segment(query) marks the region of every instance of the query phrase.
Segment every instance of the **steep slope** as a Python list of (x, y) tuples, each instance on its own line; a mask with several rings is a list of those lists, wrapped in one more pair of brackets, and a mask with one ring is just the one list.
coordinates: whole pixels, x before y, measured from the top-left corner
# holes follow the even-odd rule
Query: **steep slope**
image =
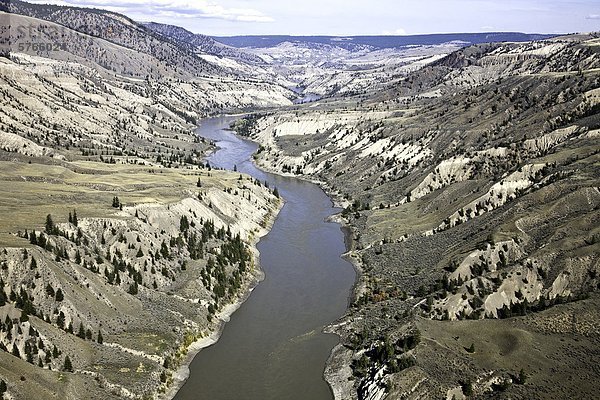
[[(29, 162), (2, 161), (2, 186), (11, 189), (2, 195), (2, 233), (0, 306), (0, 348), (23, 360), (14, 364), (14, 370), (28, 377), (34, 376), (33, 368), (57, 371), (54, 376), (55, 383), (9, 381), (9, 392), (17, 398), (38, 398), (46, 390), (53, 391), (61, 398), (71, 398), (85, 385), (92, 385), (96, 394), (85, 398), (141, 398), (166, 389), (172, 382), (171, 376), (183, 360), (189, 345), (195, 340), (211, 337), (231, 310), (229, 306), (244, 296), (260, 277), (250, 245), (262, 234), (279, 206), (275, 196), (248, 177), (242, 178), (235, 174), (197, 168), (180, 171), (170, 169), (150, 171), (143, 165), (118, 166), (87, 162), (56, 164), (46, 157), (28, 158)], [(61, 388), (59, 377), (66, 375), (76, 384)], [(52, 198), (51, 203), (42, 202), (40, 198)]]
[(207, 35), (195, 34), (180, 27), (152, 22), (144, 24), (145, 27), (159, 35), (177, 43), (195, 54), (203, 60), (215, 66), (233, 76), (236, 76), (242, 79), (246, 79), (270, 82), (284, 87), (293, 88), (294, 84), (272, 70), (262, 58), (249, 52), (222, 44)]
[[(346, 208), (339, 218), (353, 229), (353, 249), (347, 255), (363, 273), (349, 314), (331, 329), (344, 338), (334, 352), (326, 375), (338, 398), (380, 399), (490, 396), (492, 392), (504, 392), (501, 396), (537, 398), (564, 398), (568, 392), (585, 398), (598, 391), (596, 380), (590, 378), (600, 333), (593, 327), (599, 322), (598, 297), (600, 199), (598, 167), (599, 158), (600, 56), (597, 36), (581, 35), (528, 43), (484, 44), (465, 48), (408, 75), (388, 90), (296, 108), (239, 123), (237, 129), (262, 143), (257, 163), (272, 170), (318, 179)], [(570, 327), (560, 322), (574, 320)]]
[[(160, 63), (165, 68), (171, 69), (171, 73), (184, 77), (219, 74), (221, 71), (216, 67), (195, 56), (193, 52), (175, 42), (155, 34), (150, 30), (122, 15), (98, 9), (67, 7), (51, 5), (33, 4), (17, 0), (8, 2), (8, 9), (11, 13), (24, 15), (52, 22), (76, 32), (95, 38), (100, 38), (124, 48), (132, 50), (137, 53), (149, 56)], [(89, 61), (93, 61), (110, 69), (118, 68), (122, 58), (85, 47), (75, 54)], [(45, 29), (47, 35), (56, 40), (66, 42), (68, 49), (72, 51), (74, 46), (73, 38), (81, 39), (77, 36), (61, 28), (56, 29)], [(19, 30), (17, 34), (25, 34), (29, 40), (36, 30), (19, 22), (11, 20), (11, 31)], [(141, 76), (124, 68), (118, 73), (136, 76)], [(164, 73), (164, 71), (151, 71), (154, 78)], [(18, 29), (23, 27), (27, 29)]]
[[(202, 149), (196, 146), (197, 139), (189, 130), (201, 115), (246, 107), (267, 107), (290, 104), (291, 92), (277, 85), (261, 82), (215, 76), (211, 77), (182, 79), (183, 75), (150, 55), (120, 46), (104, 39), (95, 38), (51, 22), (15, 14), (2, 14), (12, 22), (8, 39), (13, 50), (9, 58), (0, 58), (3, 105), (0, 136), (0, 142), (4, 148), (37, 155), (77, 146), (83, 156), (130, 156), (132, 163), (137, 157), (152, 158), (160, 163), (180, 162), (189, 157), (198, 160)], [(69, 41), (53, 50), (27, 49), (27, 45), (42, 45), (58, 43), (57, 32)], [(180, 138), (187, 142), (185, 146), (176, 149), (172, 140)], [(168, 161), (158, 154), (164, 151), (171, 153)]]
[[(279, 209), (279, 200), (269, 190), (247, 176), (212, 170), (201, 159), (211, 147), (194, 133), (197, 118), (225, 110), (290, 105), (290, 91), (273, 84), (230, 77), (180, 46), (155, 35), (124, 17), (101, 11), (13, 3), (9, 6), (53, 21), (11, 13), (0, 13), (11, 24), (2, 26), (11, 53), (0, 58), (0, 166), (3, 191), (0, 202), (0, 333), (0, 375), (7, 384), (9, 398), (82, 398), (148, 398), (170, 390), (192, 342), (204, 346), (214, 341), (222, 323), (260, 278), (253, 247)], [(116, 39), (106, 32), (119, 29)]]
[(3, 190), (0, 199), (0, 369), (12, 398), (144, 398), (168, 390), (191, 342), (210, 343), (222, 320), (259, 277), (251, 247), (281, 205), (271, 192), (249, 177), (212, 170), (201, 161), (209, 147), (190, 132), (199, 116), (231, 110), (291, 105), (289, 86), (299, 92), (338, 97), (243, 120), (235, 128), (262, 143), (258, 162), (266, 168), (321, 180), (346, 208), (339, 218), (352, 229), (352, 249), (348, 255), (363, 273), (347, 316), (329, 329), (343, 337), (325, 372), (337, 398), (461, 398), (465, 396), (542, 398), (593, 397), (599, 388), (595, 377), (598, 342), (598, 225), (600, 196), (598, 181), (599, 41), (593, 34), (527, 43), (481, 44), (461, 49), (466, 43), (420, 43), (420, 47), (389, 49), (366, 43), (300, 43), (284, 39), (275, 47), (254, 50), (251, 60), (204, 37), (174, 27), (151, 25), (149, 29), (119, 14), (98, 10), (29, 4), (17, 1), (2, 3), (3, 39), (11, 51), (0, 59), (0, 165)]

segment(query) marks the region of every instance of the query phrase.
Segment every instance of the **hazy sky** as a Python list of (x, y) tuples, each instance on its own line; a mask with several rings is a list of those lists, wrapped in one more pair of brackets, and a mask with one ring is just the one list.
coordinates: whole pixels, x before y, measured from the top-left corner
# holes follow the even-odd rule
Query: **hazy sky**
[(543, 0), (308, 0), (143, 0), (29, 0), (38, 3), (63, 4), (104, 8), (123, 13), (136, 20), (162, 22), (182, 26), (194, 32), (212, 35), (275, 34), (309, 35), (313, 34), (336, 35), (362, 35), (438, 33), (453, 32), (517, 31), (531, 33), (562, 33), (600, 31), (600, 0), (575, 0), (565, 1)]

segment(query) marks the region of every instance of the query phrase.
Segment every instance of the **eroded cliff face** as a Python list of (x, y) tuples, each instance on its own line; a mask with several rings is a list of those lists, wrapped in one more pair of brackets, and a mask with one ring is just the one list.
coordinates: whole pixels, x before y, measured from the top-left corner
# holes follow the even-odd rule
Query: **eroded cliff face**
[[(1, 13), (1, 17), (12, 24), (2, 27), (13, 52), (0, 60), (0, 157), (2, 189), (0, 212), (0, 320), (0, 346), (3, 350), (0, 371), (12, 398), (85, 398), (151, 397), (168, 390), (191, 342), (217, 333), (223, 320), (261, 277), (253, 246), (279, 210), (279, 201), (269, 190), (249, 177), (205, 167), (203, 157), (212, 147), (194, 132), (197, 118), (223, 110), (291, 104), (289, 90), (269, 83), (239, 79), (187, 52), (175, 43), (153, 35), (126, 17), (81, 9), (53, 8), (50, 17), (32, 5), (30, 9), (17, 9), (30, 16)], [(69, 42), (53, 51), (40, 51), (38, 45), (62, 40)], [(18, 51), (19, 44), (34, 42), (38, 50)], [(111, 30), (123, 34), (115, 39), (106, 33)], [(30, 7), (15, 1), (13, 7)]]
[[(352, 247), (347, 255), (362, 273), (349, 314), (328, 329), (342, 336), (342, 343), (334, 349), (326, 373), (336, 398), (460, 398), (504, 391), (506, 396), (544, 398), (593, 397), (598, 390), (594, 373), (598, 335), (598, 206), (599, 53), (596, 35), (578, 35), (528, 43), (483, 44), (460, 49), (456, 43), (424, 50), (347, 52), (336, 48), (337, 64), (313, 68), (332, 47), (310, 48), (300, 68), (290, 68), (282, 52), (295, 50), (294, 58), (308, 50), (288, 43), (245, 56), (234, 50), (235, 61), (208, 54), (199, 58), (181, 31), (158, 34), (116, 13), (11, 2), (11, 28), (2, 30), (15, 46), (31, 42), (32, 51), (16, 51), (0, 60), (1, 87), (0, 150), (1, 179), (0, 234), (0, 301), (0, 372), (8, 381), (8, 395), (17, 398), (79, 398), (142, 397), (165, 391), (189, 344), (216, 331), (221, 316), (259, 279), (251, 246), (277, 210), (279, 202), (268, 190), (246, 176), (210, 170), (201, 159), (210, 146), (191, 132), (197, 119), (207, 114), (250, 107), (290, 106), (294, 94), (281, 86), (300, 82), (309, 92), (336, 97), (246, 120), (235, 127), (261, 143), (257, 163), (266, 169), (318, 179), (346, 210), (337, 218), (352, 230)], [(69, 44), (51, 52), (39, 49), (40, 43), (57, 42), (56, 31), (68, 36)], [(243, 63), (259, 59), (268, 64), (257, 68)], [(363, 64), (376, 63), (378, 68), (353, 70)]]
[[(342, 100), (330, 100), (250, 119), (237, 128), (262, 143), (256, 162), (266, 169), (321, 181), (346, 209), (339, 217), (353, 230), (353, 244), (347, 255), (362, 272), (348, 316), (329, 328), (342, 336), (342, 343), (333, 351), (326, 374), (337, 398), (458, 398), (504, 391), (509, 395), (551, 398), (557, 393), (594, 394), (596, 382), (585, 379), (594, 364), (591, 350), (599, 332), (575, 324), (572, 330), (552, 328), (558, 315), (580, 322), (583, 315), (597, 322), (598, 253), (600, 192), (598, 188), (599, 66), (598, 39), (591, 34), (523, 44), (491, 44), (468, 47), (406, 76), (396, 87)], [(562, 377), (555, 392), (548, 391), (547, 381), (554, 372)], [(582, 351), (573, 356), (560, 339)], [(555, 352), (564, 364), (544, 356)]]
[[(22, 384), (10, 382), (8, 391), (16, 398), (30, 398), (52, 392), (68, 399), (83, 389), (93, 397), (138, 398), (164, 391), (172, 382), (171, 376), (184, 359), (189, 345), (194, 341), (210, 335), (220, 328), (222, 312), (242, 299), (261, 277), (253, 244), (264, 234), (279, 208), (279, 199), (252, 178), (233, 173), (197, 168), (181, 171), (158, 169), (149, 175), (143, 166), (112, 167), (93, 163), (65, 164), (61, 167), (33, 163), (20, 166), (2, 162), (5, 173), (2, 178), (4, 187), (10, 188), (11, 196), (46, 197), (52, 204), (38, 202), (26, 206), (3, 204), (5, 218), (11, 218), (13, 226), (24, 227), (3, 237), (3, 242), (12, 242), (0, 250), (2, 295), (0, 344), (7, 350), (2, 368), (4, 376), (22, 375), (29, 378), (40, 374), (55, 382), (46, 385), (44, 379)], [(95, 171), (76, 172), (82, 165)], [(36, 174), (43, 175), (43, 179), (35, 179)], [(52, 221), (45, 219), (46, 210)]]

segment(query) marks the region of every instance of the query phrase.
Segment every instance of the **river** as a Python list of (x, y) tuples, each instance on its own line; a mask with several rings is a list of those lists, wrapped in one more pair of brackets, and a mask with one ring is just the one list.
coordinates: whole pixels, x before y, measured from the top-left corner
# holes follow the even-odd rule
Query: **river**
[(201, 351), (190, 364), (190, 377), (174, 398), (178, 400), (207, 399), (246, 400), (291, 399), (306, 400), (333, 399), (331, 392), (323, 377), (324, 366), (331, 350), (339, 341), (336, 335), (322, 333), (323, 327), (341, 317), (345, 311), (355, 276), (353, 266), (339, 256), (345, 251), (344, 236), (338, 224), (325, 222), (325, 218), (337, 212), (328, 196), (316, 185), (299, 179), (264, 172), (255, 167), (251, 160), (257, 144), (244, 140), (225, 130), (234, 118), (223, 117), (204, 120), (198, 128), (198, 135), (216, 141), (218, 150), (207, 159), (212, 166), (238, 170), (277, 187), (285, 203), (271, 230), (257, 245), (260, 255), (260, 265), (266, 277), (254, 290), (246, 302), (232, 315), (217, 343)]

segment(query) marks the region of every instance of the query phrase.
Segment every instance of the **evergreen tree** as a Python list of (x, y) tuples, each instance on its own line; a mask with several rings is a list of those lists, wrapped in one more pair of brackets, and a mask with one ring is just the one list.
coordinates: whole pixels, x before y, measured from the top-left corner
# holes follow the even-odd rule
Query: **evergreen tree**
[(56, 291), (56, 293), (55, 297), (56, 301), (60, 302), (64, 300), (64, 296), (62, 291), (59, 287)]
[(30, 269), (33, 270), (37, 268), (37, 262), (35, 258), (35, 257), (32, 256), (32, 259), (30, 265)]
[(47, 241), (43, 233), (41, 231), (37, 239), (37, 245), (38, 245), (43, 248), (46, 248), (46, 245)]
[(189, 228), (189, 222), (187, 216), (185, 216), (185, 215), (181, 217), (180, 222), (180, 231), (183, 232), (187, 232), (187, 231)]
[(30, 243), (33, 245), (37, 245), (37, 237), (34, 231), (31, 231), (29, 235)]
[(73, 372), (73, 367), (70, 359), (68, 355), (65, 357), (63, 368), (63, 371), (69, 372)]
[(137, 282), (134, 281), (130, 286), (128, 290), (128, 293), (132, 295), (137, 295), (138, 293), (138, 286)]
[(525, 384), (526, 380), (527, 380), (527, 376), (523, 368), (521, 368), (521, 369), (516, 380), (516, 383), (521, 385)]
[(46, 292), (48, 296), (53, 297), (55, 296), (55, 292), (51, 284), (49, 282), (46, 287)]
[(97, 337), (97, 342), (98, 344), (102, 344), (103, 342), (103, 337), (101, 332), (99, 329)]
[(77, 336), (82, 339), (85, 339), (85, 330), (83, 325), (82, 322), (80, 322), (79, 329)]
[(62, 310), (60, 312), (57, 318), (57, 325), (60, 329), (64, 329), (65, 323), (65, 315)]
[(17, 346), (16, 347), (16, 343), (13, 343), (12, 351), (11, 354), (19, 358), (21, 357), (20, 354), (20, 352)]
[(33, 356), (31, 347), (28, 342), (25, 343), (25, 348), (26, 360), (28, 363), (33, 364)]
[(273, 193), (278, 199), (279, 197), (279, 192), (276, 186), (273, 191)]
[(45, 232), (49, 235), (50, 235), (54, 234), (55, 230), (55, 226), (51, 216), (51, 214), (48, 214), (46, 218), (45, 228)]
[(6, 382), (2, 379), (1, 381), (0, 379), (0, 394), (4, 395), (3, 394), (7, 391), (7, 386)]
[(72, 222), (77, 228), (78, 224), (78, 219), (77, 214), (75, 210), (73, 210)]

